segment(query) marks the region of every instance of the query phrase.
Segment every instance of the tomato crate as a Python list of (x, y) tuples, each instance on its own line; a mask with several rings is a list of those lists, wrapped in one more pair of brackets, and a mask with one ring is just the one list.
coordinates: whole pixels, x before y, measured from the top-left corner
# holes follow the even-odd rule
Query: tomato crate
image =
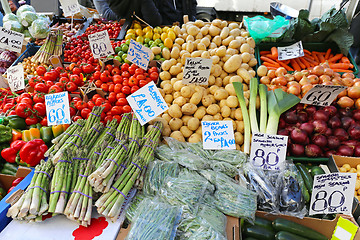
[(40, 48), (41, 47), (33, 43), (29, 43), (26, 45), (26, 49), (15, 61), (11, 66), (16, 66), (17, 64), (22, 62), (25, 58), (30, 57), (36, 54), (36, 53)]
[[(338, 46), (334, 43), (306, 43), (302, 43), (304, 49), (311, 51), (316, 51), (325, 52), (330, 48), (332, 51), (332, 53), (340, 53), (340, 50)], [(293, 42), (289, 43), (262, 43), (258, 44), (255, 48), (255, 56), (258, 62), (258, 66), (262, 65), (262, 61), (260, 58), (260, 52), (263, 51), (270, 51), (272, 47), (281, 47), (288, 46), (293, 44)], [(352, 70), (354, 75), (356, 75), (360, 72), (355, 61), (353, 57), (350, 52), (349, 52), (348, 56), (347, 56), (350, 61), (350, 63), (354, 66)], [(289, 73), (293, 73), (293, 71), (288, 71)], [(344, 72), (338, 72), (342, 74)]]

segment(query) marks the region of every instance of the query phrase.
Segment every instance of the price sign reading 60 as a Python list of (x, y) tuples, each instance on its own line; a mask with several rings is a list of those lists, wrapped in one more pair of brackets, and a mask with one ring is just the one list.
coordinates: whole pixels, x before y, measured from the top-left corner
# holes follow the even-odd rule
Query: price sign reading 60
[(306, 104), (308, 104), (320, 106), (328, 106), (334, 101), (338, 94), (347, 88), (346, 86), (342, 86), (324, 85), (316, 85), (311, 89), (309, 90), (303, 98), (302, 97), (301, 103)]
[(68, 92), (59, 92), (61, 93), (49, 94), (45, 95), (46, 112), (47, 114), (48, 125), (70, 124), (70, 114), (69, 105)]

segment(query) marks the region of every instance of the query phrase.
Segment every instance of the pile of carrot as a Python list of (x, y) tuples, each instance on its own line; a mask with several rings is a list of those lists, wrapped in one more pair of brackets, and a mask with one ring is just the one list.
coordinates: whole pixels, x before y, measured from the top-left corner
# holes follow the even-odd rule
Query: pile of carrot
[(284, 67), (288, 71), (299, 71), (312, 68), (322, 63), (328, 62), (331, 69), (336, 72), (353, 72), (351, 69), (355, 68), (347, 57), (340, 53), (336, 54), (331, 52), (331, 49), (329, 49), (325, 52), (311, 51), (304, 49), (304, 55), (305, 56), (288, 60), (278, 60), (278, 52), (277, 47), (272, 47), (270, 51), (260, 51), (260, 58), (263, 62), (261, 63), (269, 69), (276, 69), (280, 67)]

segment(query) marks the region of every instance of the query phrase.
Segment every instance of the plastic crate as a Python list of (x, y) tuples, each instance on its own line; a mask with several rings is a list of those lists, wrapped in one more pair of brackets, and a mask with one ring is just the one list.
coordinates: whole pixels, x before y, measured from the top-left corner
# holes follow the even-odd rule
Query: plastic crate
[[(303, 42), (302, 44), (304, 49), (311, 51), (320, 51), (324, 52), (328, 50), (330, 48), (332, 49), (332, 53), (340, 53), (340, 49), (338, 47), (335, 43), (309, 43)], [(258, 62), (259, 66), (263, 63), (262, 62), (260, 58), (260, 51), (270, 51), (272, 46), (273, 47), (279, 47), (288, 46), (294, 43), (261, 43), (256, 46), (255, 51), (255, 55)], [(348, 57), (352, 65), (354, 65), (353, 72), (354, 75), (357, 75), (359, 71), (356, 63), (350, 52), (349, 53)], [(292, 73), (292, 70), (288, 72)]]
[(310, 163), (319, 164), (323, 163), (326, 164), (328, 162), (329, 158), (322, 157), (316, 158), (303, 157), (299, 157), (287, 156), (286, 159), (288, 160), (292, 160), (293, 162)]
[(33, 56), (40, 48), (40, 47), (33, 43), (28, 43), (26, 47), (26, 49), (16, 60), (11, 66), (13, 66), (17, 65), (17, 64), (22, 62), (25, 58)]

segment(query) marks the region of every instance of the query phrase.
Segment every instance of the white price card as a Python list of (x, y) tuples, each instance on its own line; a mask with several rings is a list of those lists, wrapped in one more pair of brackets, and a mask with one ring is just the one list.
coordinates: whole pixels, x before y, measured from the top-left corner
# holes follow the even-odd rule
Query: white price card
[(80, 12), (80, 6), (77, 0), (60, 0), (60, 1), (65, 18), (66, 17), (72, 16)]
[[(24, 38), (24, 34), (20, 33), (7, 29), (3, 27), (0, 27), (0, 48), (9, 50), (14, 51), (19, 53), (21, 52)], [(6, 24), (3, 25), (6, 26)]]
[(131, 39), (130, 42), (129, 48), (127, 53), (127, 57), (126, 59), (131, 62), (145, 70), (147, 70), (148, 65), (150, 60), (150, 58), (152, 51), (148, 48), (137, 42)]
[(280, 135), (273, 135), (261, 133), (254, 133), (252, 136), (252, 142), (251, 147), (250, 160), (254, 166), (260, 167), (267, 170), (279, 170), (286, 158), (287, 147), (288, 137)]
[(134, 93), (130, 95), (126, 98), (129, 104), (135, 113), (141, 125), (143, 125), (150, 121), (165, 111), (169, 108), (167, 104), (161, 95), (156, 85), (155, 85), (153, 81), (144, 86)]
[(354, 197), (355, 185), (357, 177), (357, 173), (343, 173), (338, 172), (334, 173), (317, 175), (314, 178), (313, 189), (311, 197), (310, 210), (309, 215), (324, 214), (332, 214), (336, 213), (351, 214), (352, 212), (352, 206)]
[(278, 47), (278, 60), (285, 60), (292, 59), (304, 56), (304, 53), (302, 43), (301, 41), (298, 42), (293, 44), (289, 46), (282, 47)]
[(300, 103), (313, 105), (322, 106), (328, 106), (335, 100), (339, 93), (340, 93), (347, 88), (346, 86), (328, 85), (323, 85), (317, 84), (319, 85), (316, 85), (307, 92), (300, 102)]
[(183, 77), (182, 82), (184, 84), (191, 84), (208, 85), (208, 80), (210, 75), (210, 71), (212, 66), (212, 59), (200, 58), (186, 58)]
[(103, 30), (105, 31), (97, 32), (88, 36), (89, 40), (90, 47), (94, 57), (95, 58), (99, 59), (100, 58), (106, 57), (114, 53), (107, 30)]
[(202, 126), (202, 130), (203, 148), (206, 149), (236, 149), (234, 134), (233, 126), (232, 121), (203, 121), (201, 122)]
[(18, 64), (18, 65), (8, 68), (7, 73), (7, 78), (11, 91), (14, 92), (21, 90), (25, 88), (24, 77), (24, 71), (23, 66), (22, 64)]
[(49, 94), (45, 95), (46, 112), (47, 116), (48, 125), (70, 124), (70, 117), (69, 102), (68, 93), (66, 90), (65, 92), (61, 92), (52, 94)]

